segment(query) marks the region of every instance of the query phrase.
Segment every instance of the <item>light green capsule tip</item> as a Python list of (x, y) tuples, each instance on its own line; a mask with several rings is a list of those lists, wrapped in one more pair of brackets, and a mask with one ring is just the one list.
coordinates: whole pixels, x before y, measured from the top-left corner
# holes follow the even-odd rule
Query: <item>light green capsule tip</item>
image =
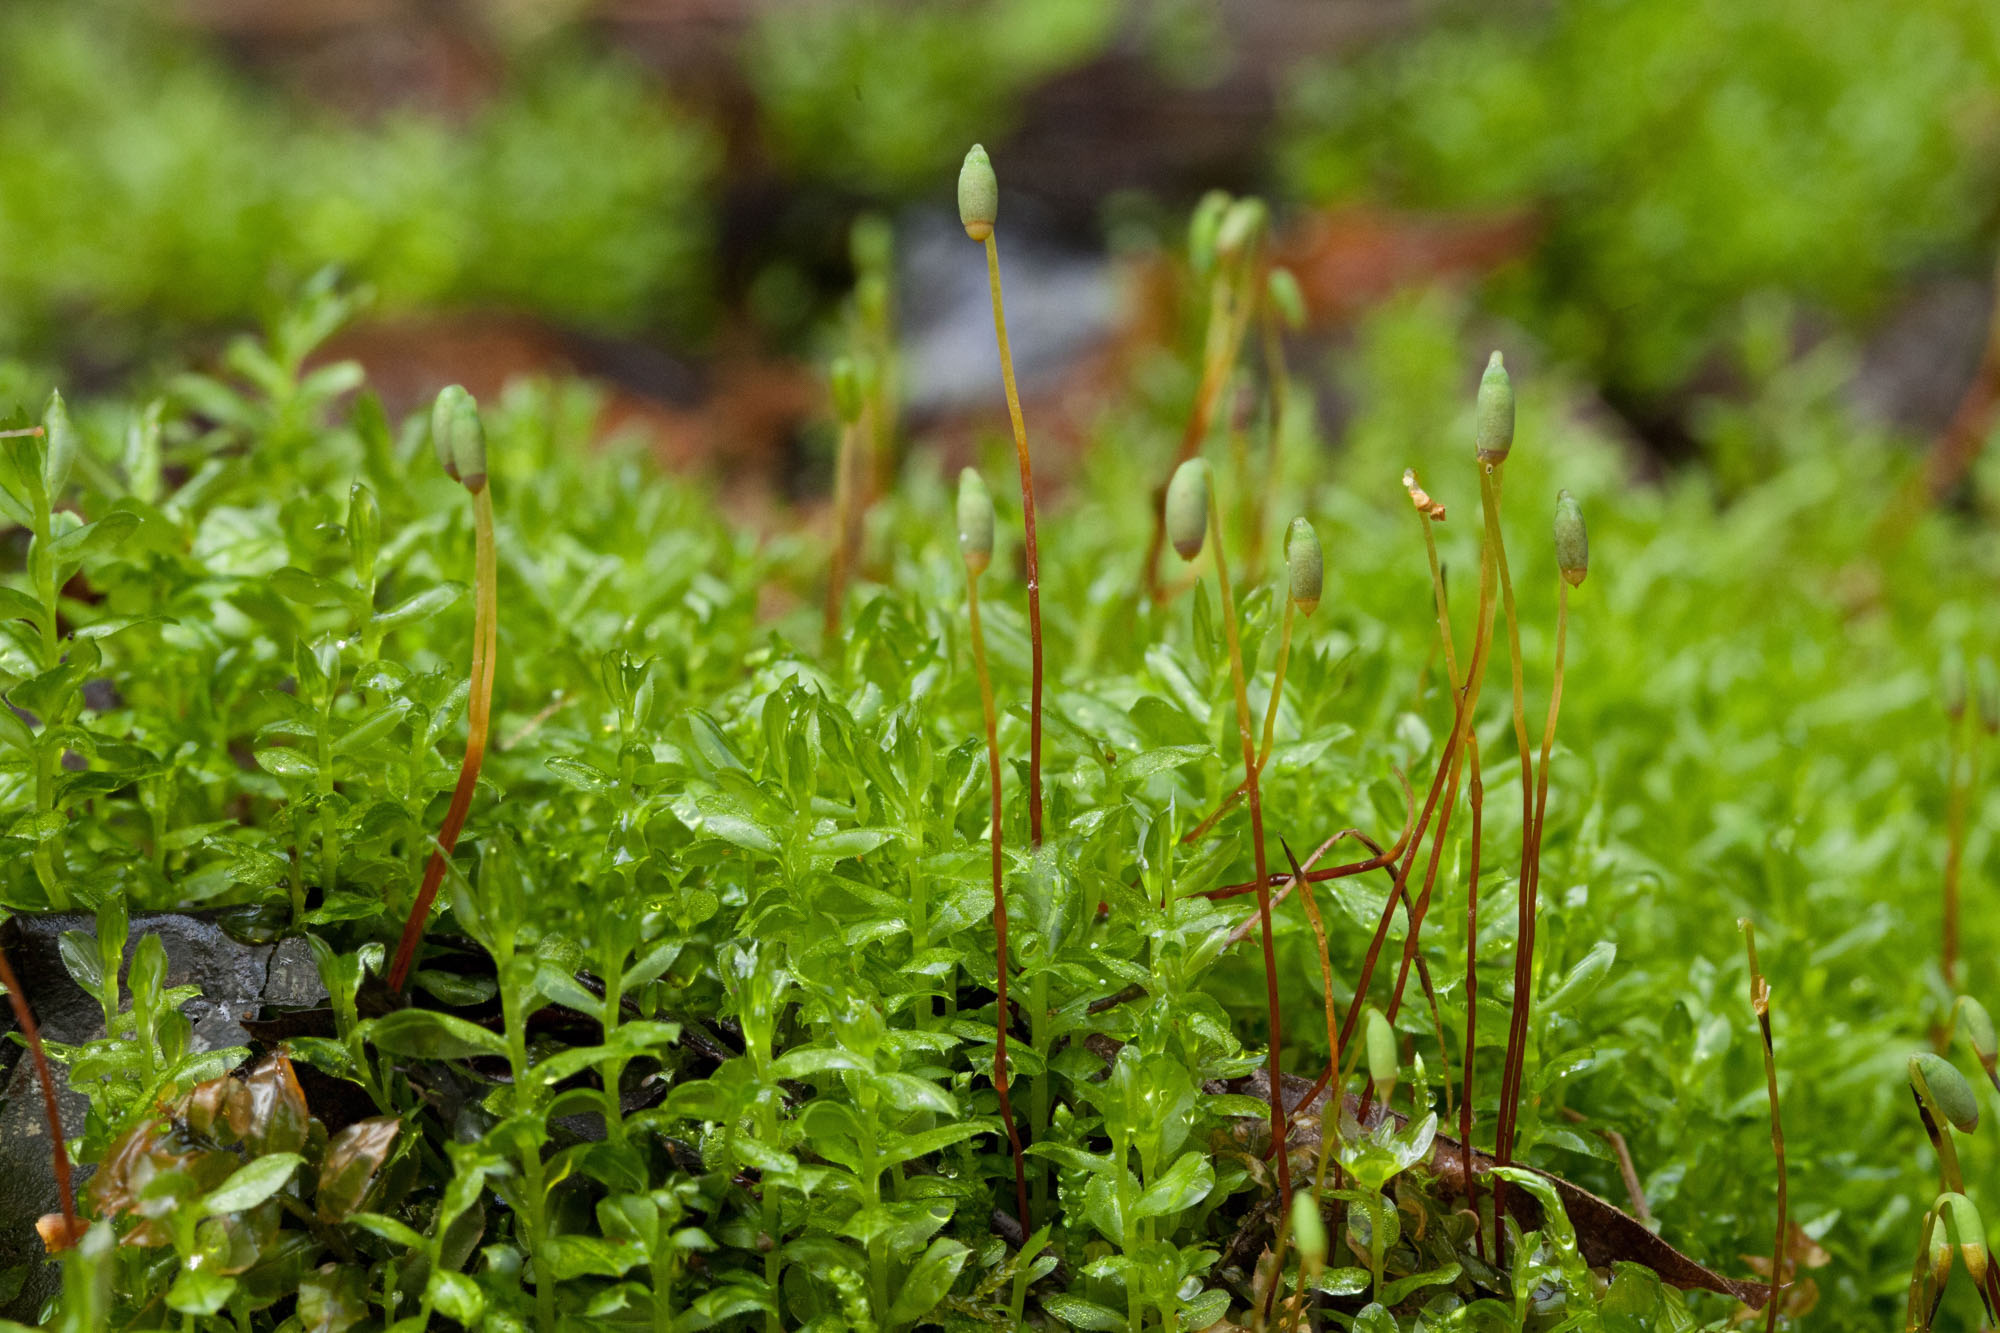
[(1291, 1208), (1291, 1230), (1302, 1257), (1311, 1267), (1323, 1264), (1327, 1251), (1327, 1233), (1318, 1205), (1310, 1191), (1301, 1190), (1294, 1193)]
[(1284, 544), (1284, 551), (1288, 567), (1291, 598), (1303, 615), (1311, 616), (1321, 600), (1323, 585), (1323, 552), (1315, 530), (1305, 517), (1295, 517), (1287, 528)]
[(1210, 190), (1201, 199), (1191, 214), (1188, 231), (1189, 264), (1197, 276), (1206, 276), (1214, 266), (1217, 238), (1223, 216), (1228, 210), (1232, 201), (1231, 196), (1223, 190)]
[(440, 391), (433, 405), (432, 424), (433, 443), (448, 474), (476, 492), (485, 484), (487, 472), (486, 445), (482, 422), (475, 399), (463, 386), (452, 384)]
[(1305, 299), (1297, 278), (1290, 269), (1279, 265), (1271, 270), (1266, 281), (1267, 297), (1273, 309), (1288, 328), (1294, 331), (1302, 329), (1307, 317)]
[(1492, 353), (1478, 389), (1476, 415), (1476, 448), (1478, 457), (1482, 462), (1496, 463), (1504, 460), (1512, 447), (1515, 425), (1515, 403), (1513, 389), (1500, 352)]
[(829, 369), (829, 382), (836, 411), (843, 423), (850, 425), (858, 422), (862, 414), (864, 398), (860, 372), (853, 358), (843, 356), (835, 359)]
[(439, 391), (433, 403), (430, 425), (434, 451), (442, 469), (455, 481), (461, 480), (454, 449), (455, 416), (460, 401), (470, 396), (460, 385), (452, 384)]
[(1246, 197), (1232, 203), (1222, 217), (1216, 236), (1216, 250), (1224, 259), (1232, 261), (1248, 251), (1265, 230), (1269, 216), (1268, 208), (1260, 198)]
[(964, 561), (973, 574), (981, 574), (990, 562), (994, 543), (995, 515), (989, 490), (980, 473), (969, 466), (961, 471), (956, 504), (956, 515), (959, 547)]
[(1367, 1014), (1366, 1050), (1370, 1075), (1377, 1086), (1378, 1092), (1386, 1086), (1393, 1086), (1398, 1077), (1398, 1057), (1395, 1031), (1381, 1010), (1370, 1007)]
[(997, 219), (998, 197), (997, 176), (984, 147), (975, 143), (965, 156), (958, 178), (958, 204), (962, 223), (969, 237), (975, 241), (984, 242), (992, 233)]
[(1165, 506), (1167, 534), (1175, 549), (1184, 560), (1191, 561), (1199, 555), (1204, 545), (1210, 505), (1211, 479), (1206, 461), (1196, 458), (1181, 464), (1170, 481)]
[(1909, 1074), (1912, 1085), (1927, 1096), (1941, 1114), (1961, 1132), (1970, 1133), (1976, 1129), (1979, 1118), (1977, 1102), (1969, 1084), (1955, 1066), (1934, 1052), (1923, 1052), (1909, 1058)]
[(1990, 1058), (1996, 1051), (1996, 1037), (1991, 1017), (1983, 1005), (1972, 996), (1961, 996), (1957, 1002), (1960, 1022), (1967, 1041), (1982, 1059)]
[(1558, 566), (1564, 580), (1571, 586), (1579, 586), (1588, 574), (1589, 547), (1587, 532), (1580, 506), (1567, 489), (1559, 491), (1553, 527), (1554, 542)]

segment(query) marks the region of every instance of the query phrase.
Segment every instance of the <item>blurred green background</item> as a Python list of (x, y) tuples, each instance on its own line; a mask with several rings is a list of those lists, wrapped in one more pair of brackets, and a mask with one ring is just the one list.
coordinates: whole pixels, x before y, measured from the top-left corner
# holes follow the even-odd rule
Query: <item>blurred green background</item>
[[(1327, 342), (1392, 291), (1442, 280), (1571, 372), (1664, 459), (1728, 452), (1705, 403), (1740, 379), (1739, 343), (1758, 337), (1782, 360), (1833, 335), (1859, 349), (1856, 399), (1919, 437), (1941, 427), (1975, 375), (2000, 206), (2000, 8), (1977, 0), (1827, 8), (1806, 0), (1638, 0), (1422, 5), (1365, 0), (857, 0), (853, 3), (653, 0), (317, 0), (289, 5), (233, 0), (20, 0), (0, 14), (0, 397), (125, 382), (208, 353), (328, 264), (373, 292), (372, 319), (507, 328), (524, 369), (552, 358), (684, 407), (711, 392), (718, 362), (784, 363), (822, 350), (851, 276), (845, 239), (853, 217), (880, 210), (907, 236), (949, 209), (953, 167), (970, 140), (985, 140), (1004, 175), (1012, 230), (1084, 258), (1174, 242), (1184, 209), (1209, 186), (1267, 192), (1309, 268)], [(1462, 253), (1464, 229), (1504, 225), (1500, 241)]]

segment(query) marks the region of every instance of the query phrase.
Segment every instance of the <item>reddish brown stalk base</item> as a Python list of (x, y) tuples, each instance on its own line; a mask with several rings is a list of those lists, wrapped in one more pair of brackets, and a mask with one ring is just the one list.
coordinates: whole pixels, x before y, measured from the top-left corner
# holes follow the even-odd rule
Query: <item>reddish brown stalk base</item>
[(991, 869), (993, 900), (993, 917), (996, 939), (996, 1039), (992, 1077), (1012, 1154), (1020, 1223), (1025, 1236), (1033, 1233), (1022, 1143), (1011, 1104), (1007, 1054), (1007, 1035), (1011, 1017), (1008, 995), (1009, 964), (1007, 927), (1008, 920), (1003, 887), (1002, 804), (1002, 773), (997, 741), (997, 720), (980, 623), (976, 576), (968, 569), (968, 601), (972, 642), (981, 694), (989, 760), (989, 778), (991, 790)]
[(0, 984), (4, 984), (17, 1022), (29, 1047), (41, 1090), (50, 1138), (53, 1170), (58, 1193), (64, 1230), (63, 1246), (49, 1245), (49, 1249), (65, 1248), (81, 1235), (81, 1227), (75, 1209), (70, 1160), (67, 1152), (55, 1089), (35, 1018), (5, 952), (0, 950)]
[(1230, 584), (1218, 507), (1211, 489), (1209, 507), (1209, 521), (1226, 638), (1231, 665), (1250, 816), (1269, 1021), (1269, 1074), (1273, 1095), (1271, 1099), (1271, 1133), (1277, 1156), (1280, 1201), (1288, 1203), (1292, 1194), (1280, 1054), (1282, 1022), (1277, 982), (1260, 786), (1257, 773), (1256, 740), (1253, 734), (1233, 591)]
[[(1459, 1124), (1462, 1162), (1469, 1208), (1478, 1219), (1476, 1181), (1472, 1166), (1473, 1101), (1477, 1018), (1477, 971), (1479, 867), (1483, 816), (1483, 788), (1477, 744), (1470, 747), (1470, 770), (1468, 788), (1471, 824), (1466, 925), (1466, 960), (1465, 983), (1466, 1027)], [(1485, 1260), (1484, 1231), (1475, 1226), (1475, 1247), (1480, 1259)]]
[(432, 906), (469, 812), (485, 753), (497, 646), (496, 560), (493, 539), (490, 489), (483, 482), (474, 493), (476, 512), (476, 583), (475, 644), (468, 712), (468, 740), (464, 762), (417, 897), (406, 920), (387, 981), (390, 992), (400, 992), (405, 985)]
[(1039, 572), (1035, 501), (1029, 449), (1005, 323), (1004, 306), (996, 241), (990, 233), (984, 243), (989, 273), (989, 284), (1004, 386), (1017, 455), (1023, 505), (1025, 567), (1031, 653), (1029, 820), (1031, 845), (1039, 848), (1043, 840), (1042, 758), (1043, 724), (1043, 640), (1039, 591)]
[[(1536, 941), (1540, 865), (1549, 780), (1548, 769), (1563, 693), (1569, 583), (1560, 577), (1555, 656), (1549, 711), (1541, 744), (1539, 773), (1524, 833), (1523, 869), (1520, 890), (1515, 985), (1507, 1057), (1496, 1130), (1496, 1158), (1503, 1164), (1510, 1162), (1518, 1114), (1533, 993), (1533, 965)], [(1495, 1186), (1496, 1201), (1504, 1201), (1504, 1182)], [(1529, 755), (1523, 748), (1524, 783)], [(1513, 643), (1518, 657), (1518, 636)]]

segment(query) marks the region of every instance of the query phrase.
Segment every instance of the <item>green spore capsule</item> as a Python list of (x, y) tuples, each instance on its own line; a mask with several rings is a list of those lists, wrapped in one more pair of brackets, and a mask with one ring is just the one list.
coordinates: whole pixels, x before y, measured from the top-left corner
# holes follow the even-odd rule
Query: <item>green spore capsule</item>
[(1224, 216), (1231, 206), (1232, 197), (1223, 190), (1210, 190), (1201, 199), (1191, 214), (1188, 231), (1188, 249), (1190, 266), (1196, 276), (1206, 276), (1214, 267), (1217, 245), (1217, 236)]
[(486, 445), (482, 422), (473, 396), (461, 386), (453, 384), (440, 391), (433, 405), (431, 424), (434, 445), (447, 473), (475, 492), (485, 485), (487, 473)]
[(1293, 1239), (1309, 1271), (1316, 1271), (1324, 1265), (1328, 1243), (1326, 1229), (1318, 1205), (1310, 1191), (1300, 1190), (1294, 1194), (1291, 1205), (1290, 1217)]
[(887, 273), (893, 257), (893, 228), (887, 219), (876, 213), (866, 213), (856, 218), (850, 229), (849, 238), (850, 261), (858, 275)]
[(1178, 554), (1186, 561), (1193, 561), (1202, 551), (1209, 516), (1211, 485), (1210, 470), (1205, 460), (1197, 458), (1181, 464), (1170, 481), (1165, 502), (1166, 524), (1169, 538)]
[(1277, 266), (1272, 268), (1266, 280), (1266, 299), (1287, 328), (1297, 331), (1304, 327), (1307, 316), (1305, 299), (1297, 278), (1289, 268)]
[(976, 469), (968, 467), (961, 471), (956, 502), (956, 516), (959, 548), (965, 564), (974, 576), (983, 573), (990, 563), (994, 543), (995, 515), (989, 489)]
[(1969, 1085), (1954, 1065), (1935, 1053), (1925, 1052), (1910, 1057), (1908, 1069), (1911, 1085), (1932, 1103), (1959, 1132), (1970, 1133), (1976, 1129), (1979, 1118), (1977, 1103)]
[(1478, 460), (1487, 463), (1503, 462), (1512, 448), (1515, 425), (1515, 405), (1513, 389), (1500, 352), (1495, 350), (1491, 356), (1478, 388), (1476, 414), (1476, 448)]
[(998, 195), (997, 177), (984, 146), (975, 144), (965, 156), (958, 178), (958, 205), (962, 223), (969, 238), (982, 243), (990, 237), (997, 221)]
[(1223, 216), (1216, 235), (1216, 251), (1225, 262), (1233, 262), (1248, 251), (1263, 233), (1268, 223), (1268, 208), (1261, 199), (1250, 197), (1234, 201)]
[(834, 359), (829, 369), (829, 383), (837, 414), (844, 424), (852, 425), (859, 421), (863, 411), (864, 399), (862, 375), (853, 358), (844, 356)]
[(1587, 576), (1589, 551), (1587, 532), (1580, 507), (1570, 492), (1565, 489), (1559, 491), (1553, 526), (1554, 542), (1559, 569), (1564, 580), (1572, 587), (1579, 586)]
[(1384, 1104), (1388, 1102), (1399, 1077), (1398, 1049), (1394, 1030), (1384, 1014), (1378, 1009), (1371, 1007), (1367, 1012), (1366, 1050), (1370, 1078), (1375, 1085), (1377, 1099)]
[(1995, 1030), (1989, 1013), (1980, 1002), (1969, 996), (1961, 996), (1956, 1003), (1958, 1029), (1974, 1052), (1976, 1058), (1996, 1088), (2000, 1091), (2000, 1042), (1996, 1042)]
[(1321, 600), (1323, 585), (1323, 553), (1316, 531), (1305, 517), (1295, 517), (1288, 526), (1284, 542), (1284, 552), (1288, 568), (1291, 597), (1301, 614), (1310, 617)]
[(1957, 1246), (1960, 1260), (1976, 1283), (1983, 1284), (1986, 1278), (1987, 1258), (1986, 1234), (1982, 1219), (1974, 1203), (1962, 1193), (1948, 1192), (1939, 1197), (1936, 1206), (1942, 1220), (1937, 1229), (1942, 1232), (1948, 1231), (1950, 1241)]

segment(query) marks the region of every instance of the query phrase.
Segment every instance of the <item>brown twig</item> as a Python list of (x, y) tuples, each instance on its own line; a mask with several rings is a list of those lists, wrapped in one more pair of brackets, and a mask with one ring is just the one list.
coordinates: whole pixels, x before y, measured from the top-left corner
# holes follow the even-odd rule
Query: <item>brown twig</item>
[(29, 1048), (40, 1086), (50, 1138), (53, 1169), (65, 1231), (63, 1244), (73, 1244), (82, 1232), (75, 1208), (71, 1169), (55, 1087), (35, 1019), (23, 990), (4, 951), (0, 949), (0, 983), (5, 986), (17, 1023)]

